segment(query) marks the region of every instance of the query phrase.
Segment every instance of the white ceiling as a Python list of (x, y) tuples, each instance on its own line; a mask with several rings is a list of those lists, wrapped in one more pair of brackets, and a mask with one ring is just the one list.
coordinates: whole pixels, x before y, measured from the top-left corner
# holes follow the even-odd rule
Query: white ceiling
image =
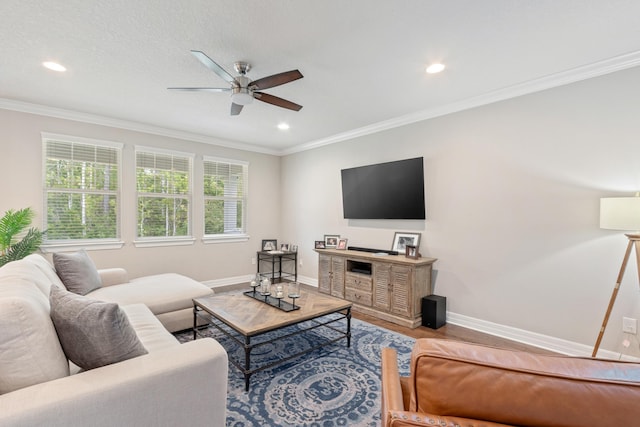
[[(640, 2), (636, 0), (313, 0), (108, 0), (0, 0), (0, 107), (55, 115), (217, 143), (276, 154), (291, 152), (529, 92), (539, 90), (640, 64)], [(258, 102), (245, 107), (240, 116), (229, 116), (230, 101), (228, 93), (199, 93), (167, 91), (170, 86), (227, 87), (224, 81), (190, 55), (190, 49), (201, 50), (232, 73), (234, 61), (245, 60), (253, 65), (248, 77), (254, 79), (298, 68), (305, 78), (264, 91), (305, 106), (299, 113)], [(46, 59), (60, 62), (69, 69), (65, 74), (55, 73), (40, 66)], [(448, 68), (439, 75), (427, 75), (424, 70), (430, 62), (444, 62)], [(279, 131), (276, 125), (284, 120), (292, 126), (288, 131)]]

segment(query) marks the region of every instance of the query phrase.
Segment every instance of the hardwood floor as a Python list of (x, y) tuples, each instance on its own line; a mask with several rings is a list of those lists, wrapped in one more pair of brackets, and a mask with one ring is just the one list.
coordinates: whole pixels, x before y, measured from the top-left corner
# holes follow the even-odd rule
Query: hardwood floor
[(421, 326), (414, 329), (394, 324), (390, 322), (359, 313), (354, 309), (353, 317), (375, 325), (416, 339), (423, 338), (431, 338), (448, 339), (491, 346), (540, 354), (554, 354), (553, 352), (506, 339), (487, 334), (452, 324), (447, 324), (437, 329), (433, 329)]
[[(414, 329), (402, 326), (358, 312), (355, 308), (352, 312), (353, 317), (371, 324), (417, 339), (422, 338), (431, 338), (448, 339), (491, 346), (540, 354), (555, 354), (553, 352), (492, 335), (487, 334), (452, 324), (447, 324), (437, 329), (433, 329), (421, 326)], [(214, 289), (216, 293), (248, 289), (248, 284), (238, 284)], [(309, 292), (317, 292), (317, 288), (307, 285), (301, 284), (301, 288)]]

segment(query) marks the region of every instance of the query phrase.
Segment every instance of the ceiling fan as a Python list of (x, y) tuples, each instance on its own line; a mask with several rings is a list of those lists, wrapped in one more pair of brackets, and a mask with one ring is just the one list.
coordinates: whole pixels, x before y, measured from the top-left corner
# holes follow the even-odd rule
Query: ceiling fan
[(288, 83), (301, 78), (304, 76), (297, 70), (289, 71), (269, 76), (253, 81), (246, 76), (251, 67), (250, 63), (242, 62), (235, 62), (234, 67), (238, 74), (235, 78), (201, 51), (191, 50), (191, 52), (200, 62), (230, 84), (230, 88), (190, 87), (170, 87), (169, 90), (195, 91), (222, 92), (231, 92), (231, 115), (238, 115), (242, 110), (243, 106), (251, 103), (254, 98), (267, 103), (280, 107), (296, 111), (300, 110), (302, 106), (281, 98), (260, 91)]

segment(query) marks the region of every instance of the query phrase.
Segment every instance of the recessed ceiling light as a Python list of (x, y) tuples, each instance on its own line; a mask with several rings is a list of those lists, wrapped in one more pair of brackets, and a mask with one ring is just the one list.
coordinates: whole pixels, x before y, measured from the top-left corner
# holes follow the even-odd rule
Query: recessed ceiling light
[(445, 65), (440, 63), (434, 63), (436, 64), (432, 64), (426, 68), (426, 72), (430, 74), (433, 74), (438, 73), (444, 70), (445, 69)]
[(63, 72), (66, 71), (66, 68), (60, 64), (59, 64), (55, 62), (47, 61), (42, 63), (43, 66), (51, 70), (59, 72)]
[(281, 123), (277, 125), (278, 129), (283, 130), (288, 130), (290, 128), (289, 124), (285, 123)]

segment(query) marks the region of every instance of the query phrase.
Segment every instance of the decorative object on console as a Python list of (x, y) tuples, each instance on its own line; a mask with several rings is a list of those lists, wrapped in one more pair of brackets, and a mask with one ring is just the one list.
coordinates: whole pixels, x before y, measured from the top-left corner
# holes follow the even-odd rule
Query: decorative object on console
[(347, 245), (348, 239), (344, 238), (340, 238), (338, 241), (336, 248), (337, 249), (341, 250), (345, 250), (347, 249)]
[(275, 239), (263, 239), (262, 242), (262, 251), (267, 251), (276, 250), (277, 248), (277, 240)]
[(624, 197), (600, 198), (600, 229), (635, 231), (626, 235), (628, 239), (628, 244), (626, 250), (608, 307), (592, 353), (592, 357), (596, 357), (602, 339), (623, 278), (630, 255), (633, 248), (635, 246), (637, 268), (640, 282), (640, 193), (636, 193), (634, 197)]
[(414, 247), (419, 248), (420, 242), (421, 233), (399, 232), (395, 232), (391, 250), (400, 253), (405, 253), (405, 249), (407, 245), (416, 246)]
[(336, 248), (337, 246), (340, 235), (324, 235), (325, 248)]
[(315, 246), (314, 244), (315, 249), (325, 249), (325, 241), (323, 240), (321, 241), (315, 241)]
[(291, 245), (290, 250), (292, 252), (298, 252), (298, 246), (296, 245)]
[(405, 255), (407, 258), (414, 259), (418, 259), (422, 256), (421, 255), (418, 250), (418, 247), (413, 245), (406, 245), (405, 250)]
[(280, 247), (280, 250), (283, 252), (289, 252), (289, 244), (287, 243), (282, 243)]

